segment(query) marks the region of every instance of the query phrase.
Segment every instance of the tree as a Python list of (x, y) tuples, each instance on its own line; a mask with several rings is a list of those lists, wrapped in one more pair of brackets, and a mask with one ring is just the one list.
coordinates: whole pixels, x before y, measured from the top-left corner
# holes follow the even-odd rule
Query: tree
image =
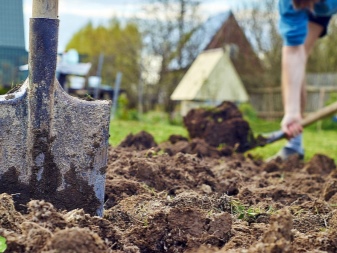
[[(258, 1), (249, 3), (249, 5), (244, 5), (240, 7), (239, 22), (260, 58), (265, 70), (262, 78), (263, 86), (280, 86), (281, 70), (281, 60), (282, 40), (278, 32), (278, 23), (277, 0), (266, 0), (264, 1)], [(261, 73), (256, 73), (256, 75), (261, 75)]]
[(107, 26), (100, 25), (96, 27), (90, 22), (78, 31), (72, 38), (66, 46), (66, 50), (73, 48), (77, 50), (80, 55), (85, 55), (87, 61), (91, 62), (93, 64), (89, 75), (96, 75), (100, 53), (104, 55), (104, 62), (102, 70), (102, 82), (113, 86), (116, 75), (119, 71), (123, 73), (123, 75), (121, 87), (126, 90), (131, 107), (135, 106), (137, 102), (137, 87), (140, 74), (139, 64), (142, 47), (142, 37), (136, 24), (132, 22), (123, 25), (116, 19), (112, 19)]
[(145, 40), (145, 49), (147, 54), (151, 54), (156, 56), (160, 56), (161, 62), (159, 69), (159, 82), (155, 85), (149, 86), (147, 90), (152, 93), (152, 104), (163, 104), (166, 110), (170, 110), (173, 108), (169, 98), (182, 76), (181, 72), (177, 71), (189, 65), (196, 57), (198, 52), (194, 49), (198, 46), (198, 41), (190, 41), (191, 36), (199, 28), (201, 21), (199, 10), (200, 0), (149, 0), (144, 10), (150, 20), (143, 21), (139, 21)]

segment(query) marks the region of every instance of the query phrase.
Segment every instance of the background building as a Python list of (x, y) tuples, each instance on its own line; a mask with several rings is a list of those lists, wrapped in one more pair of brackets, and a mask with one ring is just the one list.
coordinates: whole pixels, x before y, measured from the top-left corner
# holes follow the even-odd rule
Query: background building
[[(190, 66), (186, 65), (187, 72), (186, 72), (174, 91), (171, 96), (171, 100), (177, 101), (180, 106), (181, 115), (185, 116), (189, 110), (194, 108), (220, 105), (224, 101), (231, 101), (236, 103), (249, 102), (249, 94), (248, 89), (255, 88), (256, 73), (261, 73), (263, 69), (259, 59), (255, 53), (250, 43), (245, 34), (239, 25), (233, 13), (230, 10), (211, 17), (205, 22), (201, 28), (194, 33), (191, 39), (197, 40), (201, 38), (198, 50), (199, 55)], [(174, 59), (171, 63), (172, 69), (177, 64)]]
[(19, 71), (18, 67), (21, 65), (27, 64), (28, 60), (28, 54), (25, 48), (24, 28), (23, 13), (23, 4), (22, 0), (1, 0), (0, 3), (0, 85), (7, 86), (11, 86), (12, 84), (16, 84), (20, 82), (25, 78), (24, 74), (28, 74)]

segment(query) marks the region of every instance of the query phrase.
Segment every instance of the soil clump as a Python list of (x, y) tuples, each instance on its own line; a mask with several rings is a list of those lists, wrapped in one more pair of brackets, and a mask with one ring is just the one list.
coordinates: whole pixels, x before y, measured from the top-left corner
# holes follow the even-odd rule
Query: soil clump
[(244, 152), (255, 146), (257, 141), (254, 137), (253, 133), (247, 121), (243, 119), (242, 113), (239, 110), (233, 103), (225, 101), (217, 107), (208, 109), (202, 108), (194, 109), (190, 110), (184, 118), (184, 124), (187, 129), (191, 139), (200, 138), (206, 141), (211, 147), (229, 146), (240, 152)]

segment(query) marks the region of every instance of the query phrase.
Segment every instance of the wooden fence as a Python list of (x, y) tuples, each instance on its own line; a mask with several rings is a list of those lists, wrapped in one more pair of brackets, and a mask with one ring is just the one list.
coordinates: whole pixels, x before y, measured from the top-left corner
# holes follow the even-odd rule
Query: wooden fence
[[(270, 87), (268, 88), (264, 88), (250, 89), (246, 91), (249, 93), (250, 98), (250, 102), (254, 108), (257, 112), (259, 117), (267, 119), (274, 119), (282, 117), (283, 113), (281, 87), (276, 87), (272, 88)], [(313, 112), (325, 106), (327, 102), (333, 94), (337, 95), (337, 87), (331, 86), (322, 87), (312, 86), (307, 86), (307, 99), (305, 113)]]

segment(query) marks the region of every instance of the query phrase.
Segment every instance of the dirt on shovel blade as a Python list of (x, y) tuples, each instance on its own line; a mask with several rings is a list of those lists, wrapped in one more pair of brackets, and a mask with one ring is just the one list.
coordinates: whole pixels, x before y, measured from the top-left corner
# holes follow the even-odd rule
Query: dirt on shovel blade
[(316, 154), (309, 162), (304, 163), (295, 156), (284, 162), (277, 159), (266, 163), (248, 154), (245, 156), (229, 147), (222, 150), (211, 145), (202, 138), (188, 139), (178, 135), (172, 135), (166, 142), (157, 144), (148, 132), (128, 136), (119, 147), (110, 148), (106, 183), (105, 210), (103, 218), (91, 216), (82, 210), (64, 211), (60, 212), (47, 202), (32, 200), (27, 207), (27, 212), (21, 213), (16, 210), (13, 203), (13, 196), (5, 193), (0, 195), (0, 236), (6, 238), (7, 252), (23, 252), (46, 253), (65, 252), (94, 253), (98, 252), (131, 253), (135, 252), (148, 253), (189, 253), (284, 252), (337, 252), (337, 172), (334, 160), (324, 155)]

